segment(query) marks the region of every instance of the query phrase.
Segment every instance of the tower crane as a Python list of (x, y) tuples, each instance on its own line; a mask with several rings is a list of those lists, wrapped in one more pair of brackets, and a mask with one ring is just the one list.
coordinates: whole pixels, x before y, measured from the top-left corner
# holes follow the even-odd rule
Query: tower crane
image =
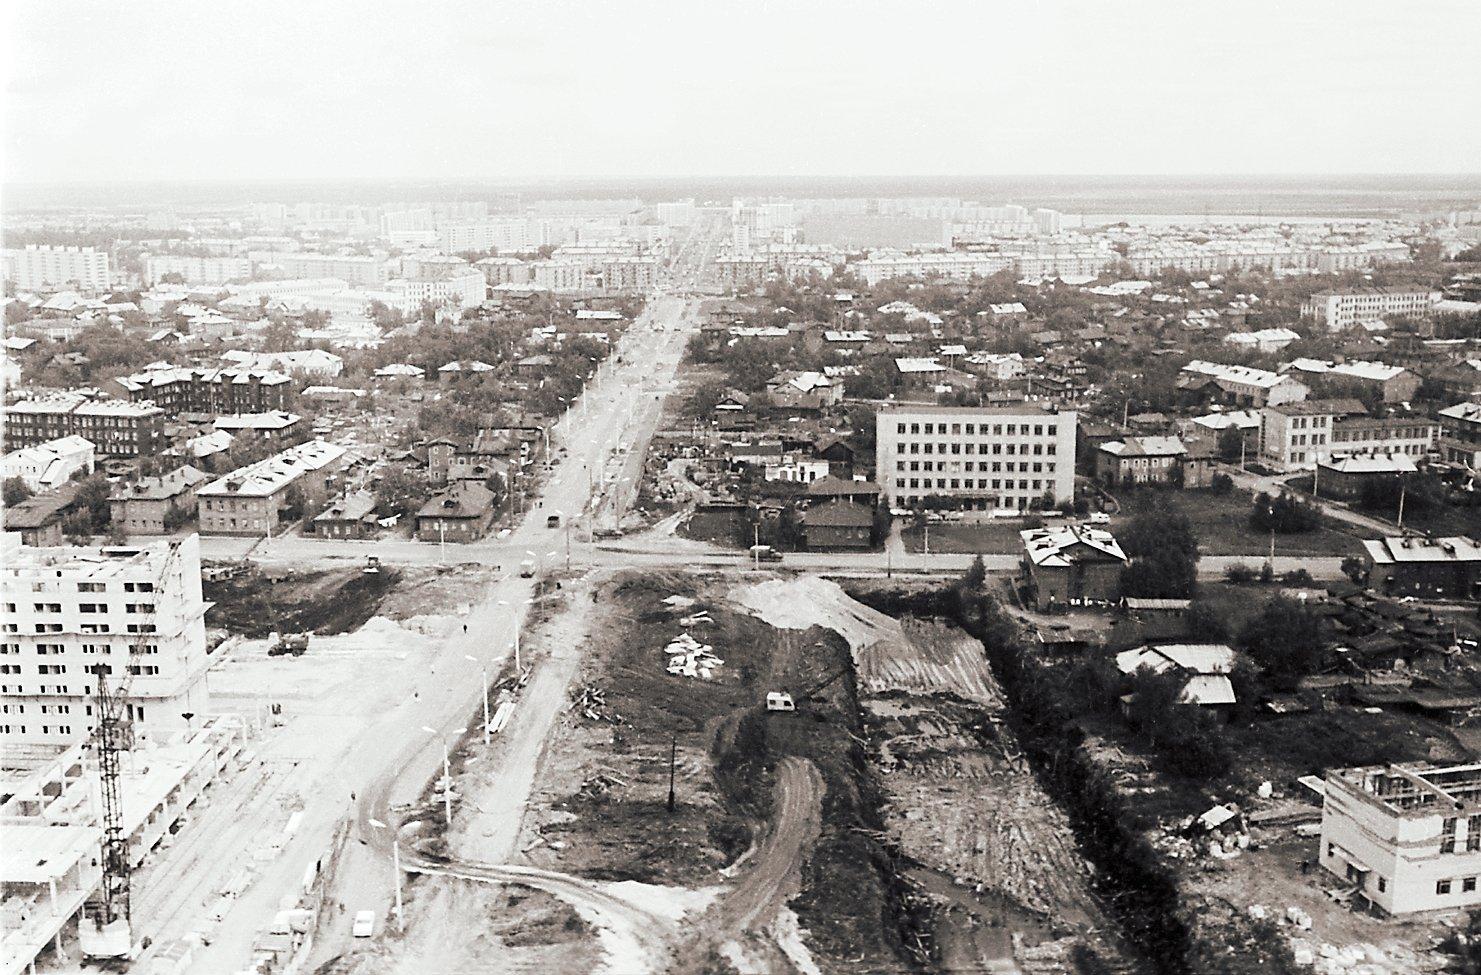
[(132, 951), (131, 910), (131, 864), (120, 793), (121, 755), (134, 749), (134, 712), (128, 700), (134, 677), (143, 669), (141, 649), (148, 641), (158, 640), (155, 608), (178, 562), (179, 543), (170, 540), (154, 591), (134, 594), (149, 599), (142, 612), (119, 680), (111, 688), (107, 679), (112, 667), (95, 663), (92, 668), (95, 679), (93, 695), (97, 718), (92, 743), (97, 755), (101, 798), (101, 883), (91, 899), (84, 906), (84, 918), (79, 927), (79, 940), (83, 955), (96, 958), (127, 958)]

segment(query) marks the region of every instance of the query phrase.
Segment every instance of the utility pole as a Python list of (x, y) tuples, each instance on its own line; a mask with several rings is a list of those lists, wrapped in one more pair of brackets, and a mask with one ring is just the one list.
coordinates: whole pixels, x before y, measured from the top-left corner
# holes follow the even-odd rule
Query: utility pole
[(1401, 475), (1400, 484), (1401, 482), (1401, 492), (1398, 506), (1397, 521), (1397, 526), (1402, 534), (1403, 518), (1407, 484)]
[(669, 787), (667, 801), (667, 810), (671, 815), (675, 810), (676, 803), (675, 784), (676, 752), (676, 734), (671, 736), (671, 751), (669, 775)]

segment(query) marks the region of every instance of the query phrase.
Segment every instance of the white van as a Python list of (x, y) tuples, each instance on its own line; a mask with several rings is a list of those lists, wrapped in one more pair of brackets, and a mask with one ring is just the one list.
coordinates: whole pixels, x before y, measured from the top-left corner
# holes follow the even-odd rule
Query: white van
[(357, 938), (373, 936), (375, 927), (375, 912), (371, 910), (363, 910), (356, 913), (352, 929), (352, 935)]

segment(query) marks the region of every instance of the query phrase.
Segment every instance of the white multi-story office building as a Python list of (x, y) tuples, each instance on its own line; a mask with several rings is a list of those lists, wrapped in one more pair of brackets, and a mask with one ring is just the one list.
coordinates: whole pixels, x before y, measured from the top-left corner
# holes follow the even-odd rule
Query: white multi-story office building
[(1413, 764), (1344, 769), (1329, 772), (1325, 780), (1319, 861), (1324, 868), (1360, 890), (1364, 898), (1389, 914), (1408, 914), (1423, 911), (1456, 911), (1481, 905), (1481, 765), (1442, 767)]
[(1033, 216), (1036, 232), (1042, 235), (1056, 235), (1060, 233), (1062, 228), (1062, 214), (1056, 210), (1040, 208), (1034, 211)]
[(40, 289), (72, 287), (90, 291), (103, 291), (109, 289), (111, 282), (110, 260), (108, 253), (88, 247), (28, 245), (23, 248), (5, 248), (0, 254), (0, 262), (3, 279), (22, 289)]
[(466, 265), (460, 270), (451, 268), (435, 270), (414, 278), (390, 282), (388, 288), (405, 296), (404, 307), (418, 307), (422, 301), (450, 302), (463, 309), (479, 305), (486, 299), (488, 284), (483, 272), (471, 266)]
[(1358, 401), (1350, 399), (1323, 399), (1287, 403), (1265, 407), (1261, 412), (1261, 462), (1280, 472), (1314, 469), (1317, 464), (1340, 456), (1401, 454), (1417, 460), (1435, 448), (1441, 429), (1437, 422), (1428, 418), (1407, 416), (1371, 417)]
[(1072, 411), (1055, 411), (1025, 406), (989, 408), (900, 405), (881, 408), (876, 417), (876, 476), (892, 506), (905, 507), (933, 494), (957, 500), (968, 510), (1025, 509), (1048, 494), (1058, 503), (1069, 503), (1073, 497), (1077, 414)]
[(1442, 295), (1437, 291), (1376, 288), (1352, 292), (1325, 292), (1312, 295), (1302, 306), (1302, 316), (1317, 322), (1330, 332), (1339, 332), (1353, 327), (1362, 322), (1385, 319), (1390, 316), (1404, 315), (1419, 318), (1428, 318)]
[(116, 689), (130, 677), (125, 709), (139, 737), (171, 733), (208, 709), (204, 617), (207, 607), (201, 598), (199, 538), (195, 535), (141, 547), (61, 548), (22, 547), (12, 532), (4, 535), (3, 597), (5, 612), (0, 634), (0, 744), (66, 744), (90, 733), (96, 725), (95, 687), (100, 676)]

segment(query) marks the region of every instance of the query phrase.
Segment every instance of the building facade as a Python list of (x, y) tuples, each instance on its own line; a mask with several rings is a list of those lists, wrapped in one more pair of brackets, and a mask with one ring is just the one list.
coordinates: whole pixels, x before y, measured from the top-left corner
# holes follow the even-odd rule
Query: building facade
[(208, 708), (206, 681), (205, 606), (201, 596), (199, 540), (195, 535), (142, 547), (62, 548), (22, 548), (7, 534), (1, 578), (4, 587), (3, 660), (6, 672), (0, 676), (0, 743), (63, 745), (90, 734), (97, 722), (93, 694), (100, 677), (113, 687), (130, 678), (125, 708), (137, 735), (145, 738), (186, 726), (185, 714), (203, 715)]
[(274, 370), (243, 368), (204, 369), (184, 367), (170, 367), (147, 371), (111, 380), (109, 384), (133, 403), (150, 402), (171, 416), (186, 412), (217, 414), (242, 414), (263, 413), (286, 408), (292, 383), (289, 375)]
[(907, 507), (929, 496), (944, 496), (968, 510), (1026, 509), (1048, 495), (1055, 505), (1072, 501), (1077, 417), (1073, 411), (1051, 411), (1031, 407), (979, 408), (898, 405), (881, 408), (876, 415), (876, 477), (893, 507)]
[(1447, 463), (1463, 465), (1474, 470), (1481, 470), (1481, 402), (1465, 402), (1440, 410), (1438, 414), (1442, 432), (1438, 445), (1443, 460)]
[(1441, 294), (1436, 291), (1374, 288), (1350, 292), (1326, 292), (1314, 294), (1303, 303), (1302, 315), (1330, 332), (1344, 331), (1361, 323), (1401, 315), (1419, 318), (1429, 318)]
[(97, 454), (121, 457), (151, 456), (162, 452), (169, 446), (165, 432), (166, 411), (152, 404), (123, 402), (115, 400), (87, 400), (73, 395), (21, 401), (6, 406), (4, 412), (5, 442), (11, 449), (21, 449), (72, 436), (79, 436), (91, 442)]
[(196, 490), (200, 532), (205, 535), (250, 536), (273, 534), (279, 528), (284, 511), (291, 505), (293, 488), (307, 505), (323, 499), (333, 493), (334, 477), (345, 454), (344, 448), (315, 439), (291, 448), (258, 462), (236, 470)]
[(1434, 450), (1440, 431), (1439, 424), (1427, 418), (1410, 416), (1370, 417), (1360, 403), (1352, 399), (1308, 400), (1267, 407), (1261, 411), (1261, 461), (1279, 472), (1314, 469), (1317, 463), (1338, 456), (1378, 454), (1404, 454), (1416, 459)]
[(105, 291), (112, 285), (109, 254), (90, 247), (76, 247), (37, 245), (28, 245), (23, 248), (5, 248), (0, 254), (4, 280), (12, 282), (19, 290), (46, 289), (72, 286), (89, 291)]
[(178, 275), (185, 284), (220, 285), (228, 282), (249, 280), (253, 276), (254, 266), (252, 260), (245, 257), (208, 257), (162, 254), (146, 256), (144, 263), (144, 285), (152, 287), (167, 275)]
[(1319, 862), (1328, 871), (1355, 887), (1368, 902), (1393, 915), (1442, 910), (1454, 911), (1481, 905), (1481, 774), (1481, 765), (1437, 767), (1426, 764), (1343, 769), (1329, 772), (1325, 778)]
[(1463, 536), (1440, 538), (1406, 536), (1363, 541), (1369, 586), (1379, 592), (1399, 596), (1405, 595), (1436, 599), (1481, 600), (1481, 541)]

